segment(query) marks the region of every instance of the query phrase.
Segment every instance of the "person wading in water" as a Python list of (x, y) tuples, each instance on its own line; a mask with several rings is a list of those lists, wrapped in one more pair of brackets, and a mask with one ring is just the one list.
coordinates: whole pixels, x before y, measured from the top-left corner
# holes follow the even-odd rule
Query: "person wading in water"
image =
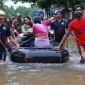
[(60, 43), (57, 47), (56, 50), (59, 50), (64, 43), (67, 39), (71, 33), (72, 29), (74, 32), (75, 37), (74, 35), (78, 48), (81, 58), (80, 63), (85, 63), (85, 16), (83, 16), (83, 10), (81, 5), (76, 5), (74, 9), (74, 13), (76, 17), (69, 25), (66, 33)]

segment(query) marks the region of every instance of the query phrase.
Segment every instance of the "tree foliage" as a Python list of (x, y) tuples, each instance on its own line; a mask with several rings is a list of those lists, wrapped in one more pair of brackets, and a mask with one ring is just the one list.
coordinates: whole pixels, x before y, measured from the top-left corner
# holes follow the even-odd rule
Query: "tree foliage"
[(37, 11), (37, 9), (33, 7), (34, 8), (28, 8), (20, 6), (15, 10), (16, 13), (20, 13), (22, 16), (23, 17), (27, 16), (32, 17), (33, 17), (33, 13), (36, 9)]
[(63, 6), (67, 9), (69, 6), (73, 8), (74, 5), (79, 4), (81, 4), (84, 8), (85, 4), (85, 0), (11, 0), (15, 2), (21, 1), (24, 2), (29, 2), (38, 3), (38, 5), (42, 8), (46, 8), (52, 6), (50, 5), (54, 5), (54, 4)]
[(23, 16), (21, 17), (30, 16), (28, 17), (33, 18), (33, 12), (36, 11), (37, 11), (38, 7), (37, 5), (33, 4), (32, 3), (32, 7), (28, 8), (27, 8), (23, 6), (20, 6), (17, 8), (15, 10), (13, 6), (9, 7), (4, 5), (3, 6), (2, 10), (5, 11), (6, 15), (6, 17), (10, 19), (12, 16), (13, 15), (17, 15), (15, 14), (19, 13)]
[[(68, 12), (70, 10), (67, 8), (71, 7), (72, 9), (73, 10), (74, 10), (74, 6), (77, 4), (81, 4), (85, 9), (85, 0), (12, 0), (15, 2), (21, 1), (24, 2), (30, 2), (37, 3), (37, 5), (41, 8), (45, 9), (47, 13), (47, 15), (50, 14), (50, 10), (51, 6), (55, 5), (56, 3), (57, 7), (60, 6), (64, 7), (65, 11), (64, 9), (64, 12)], [(73, 14), (74, 14), (74, 13), (73, 12)]]
[(0, 9), (4, 8), (3, 7), (3, 3), (7, 0), (0, 0)]
[(3, 3), (7, 0), (0, 0), (0, 8), (4, 10), (5, 11), (8, 18), (11, 18), (12, 15), (18, 13), (20, 13), (23, 17), (27, 15), (31, 17), (33, 17), (33, 13), (36, 9), (37, 10), (37, 12), (39, 7), (46, 10), (47, 13), (49, 13), (47, 11), (50, 11), (51, 6), (56, 5), (57, 7), (60, 6), (65, 7), (65, 8), (67, 11), (69, 6), (70, 7), (73, 9), (76, 4), (81, 4), (85, 9), (85, 0), (13, 0), (11, 1), (18, 2), (18, 1), (25, 2), (31, 2), (35, 4), (31, 4), (31, 8), (21, 7), (19, 7), (15, 10), (12, 5), (9, 9), (7, 6), (3, 6)]
[(4, 6), (4, 4), (2, 10), (5, 11), (7, 18), (11, 18), (11, 10), (7, 7), (9, 6)]
[(31, 2), (35, 3), (39, 0), (11, 0), (16, 3), (20, 1), (23, 2)]

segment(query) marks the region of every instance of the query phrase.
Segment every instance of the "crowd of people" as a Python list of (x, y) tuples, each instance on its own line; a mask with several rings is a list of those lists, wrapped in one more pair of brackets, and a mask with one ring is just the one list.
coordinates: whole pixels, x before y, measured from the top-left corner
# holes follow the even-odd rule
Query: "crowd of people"
[[(16, 47), (17, 49), (21, 48), (19, 46), (19, 44), (17, 44), (16, 39), (18, 37), (22, 34), (22, 36), (25, 34), (29, 33), (33, 33), (34, 37), (35, 37), (34, 44), (35, 47), (43, 48), (47, 48), (47, 47), (51, 46), (51, 42), (50, 35), (48, 27), (49, 28), (51, 29), (49, 30), (53, 30), (53, 35), (55, 36), (51, 37), (51, 39), (52, 37), (54, 41), (54, 45), (57, 47), (53, 50), (58, 50), (63, 47), (64, 47), (65, 49), (64, 44), (67, 43), (66, 49), (68, 47), (67, 38), (70, 35), (68, 34), (72, 34), (76, 41), (79, 49), (79, 54), (80, 52), (81, 58), (80, 63), (84, 63), (85, 61), (85, 39), (84, 35), (85, 31), (84, 30), (85, 26), (84, 21), (85, 21), (85, 17), (83, 17), (83, 13), (81, 5), (76, 5), (75, 8), (74, 13), (76, 17), (77, 18), (73, 20), (68, 26), (67, 21), (67, 20), (62, 17), (62, 13), (61, 11), (57, 11), (54, 15), (46, 20), (45, 18), (44, 20), (44, 13), (42, 12), (41, 11), (39, 16), (35, 16), (33, 20), (33, 22), (30, 17), (26, 16), (22, 21), (22, 17), (21, 14), (18, 13), (16, 17), (14, 16), (12, 16), (12, 19), (10, 21), (6, 20), (5, 12), (1, 10), (0, 11), (0, 62), (4, 62), (6, 58), (6, 50), (5, 48), (8, 42), (8, 37), (9, 39)], [(74, 34), (71, 32), (73, 29), (74, 33)]]

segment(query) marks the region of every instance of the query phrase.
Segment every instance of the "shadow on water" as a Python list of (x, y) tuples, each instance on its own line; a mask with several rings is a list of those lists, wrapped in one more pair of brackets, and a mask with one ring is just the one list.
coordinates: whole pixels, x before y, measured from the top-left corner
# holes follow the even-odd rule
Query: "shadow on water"
[(15, 63), (10, 61), (9, 57), (7, 57), (6, 63), (2, 65), (0, 65), (0, 85), (84, 85), (85, 83), (85, 64), (82, 64), (82, 66), (79, 62), (80, 58), (80, 54), (79, 56), (77, 48), (76, 46), (74, 42), (75, 41), (70, 41), (71, 40), (73, 39), (70, 39), (69, 41), (70, 42), (69, 44), (69, 48), (68, 50), (70, 54), (70, 58), (68, 62), (60, 64), (49, 64), (51, 63), (46, 64), (40, 63), (41, 64), (37, 63), (26, 63), (28, 64), (24, 63), (20, 64), (21, 63)]

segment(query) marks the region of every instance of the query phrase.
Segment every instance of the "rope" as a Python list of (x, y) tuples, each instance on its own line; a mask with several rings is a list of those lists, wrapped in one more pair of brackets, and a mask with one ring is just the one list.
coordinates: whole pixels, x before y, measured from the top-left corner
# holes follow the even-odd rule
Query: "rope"
[(26, 55), (25, 53), (25, 64), (27, 62)]
[(1, 45), (5, 48), (7, 54), (8, 54), (7, 50), (3, 43), (1, 42), (1, 38), (0, 41)]

